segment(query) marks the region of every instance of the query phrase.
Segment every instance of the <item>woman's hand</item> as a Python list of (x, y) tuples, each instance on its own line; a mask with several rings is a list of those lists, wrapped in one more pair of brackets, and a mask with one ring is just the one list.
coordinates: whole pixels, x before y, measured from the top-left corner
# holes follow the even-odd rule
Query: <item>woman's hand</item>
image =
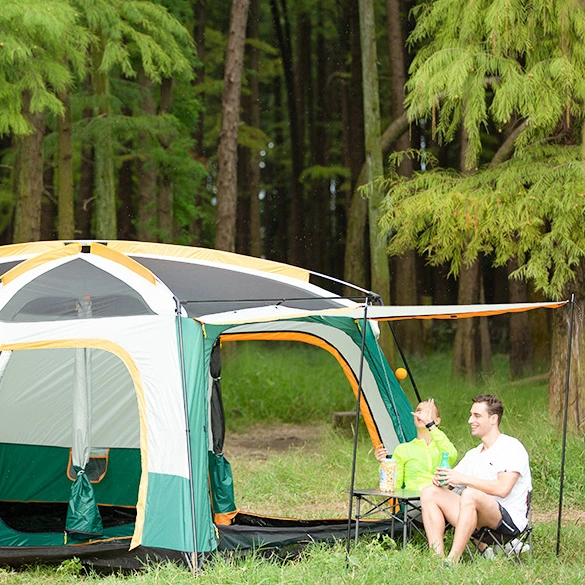
[(415, 419), (415, 422), (418, 421), (425, 425), (429, 423), (434, 420), (435, 407), (434, 406), (434, 399), (430, 399), (420, 403), (420, 404), (416, 411), (412, 413)]
[(381, 444), (375, 447), (375, 456), (378, 461), (380, 461), (383, 459), (387, 458), (388, 454), (386, 449), (383, 444)]

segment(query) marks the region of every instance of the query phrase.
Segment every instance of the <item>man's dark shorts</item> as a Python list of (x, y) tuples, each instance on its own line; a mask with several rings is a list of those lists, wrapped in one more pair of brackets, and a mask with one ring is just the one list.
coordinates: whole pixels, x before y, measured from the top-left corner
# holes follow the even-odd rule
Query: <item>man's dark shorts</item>
[(502, 518), (496, 529), (497, 532), (506, 536), (514, 537), (518, 536), (521, 532), (516, 526), (510, 516), (508, 512), (502, 506), (499, 502), (498, 504)]

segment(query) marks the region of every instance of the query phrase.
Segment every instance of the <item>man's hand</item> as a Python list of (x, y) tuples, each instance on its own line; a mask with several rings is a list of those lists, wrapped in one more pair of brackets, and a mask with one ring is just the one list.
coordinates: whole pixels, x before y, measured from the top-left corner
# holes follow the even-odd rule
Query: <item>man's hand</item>
[(433, 484), (436, 486), (442, 486), (446, 487), (450, 485), (466, 485), (465, 480), (467, 476), (465, 476), (454, 469), (441, 468), (437, 468), (433, 480)]
[(491, 480), (483, 479), (463, 474), (454, 469), (447, 469), (437, 468), (433, 481), (434, 486), (461, 485), (477, 489), (489, 495), (501, 497), (505, 497), (509, 494), (520, 475), (518, 472), (501, 472), (497, 474), (497, 479)]

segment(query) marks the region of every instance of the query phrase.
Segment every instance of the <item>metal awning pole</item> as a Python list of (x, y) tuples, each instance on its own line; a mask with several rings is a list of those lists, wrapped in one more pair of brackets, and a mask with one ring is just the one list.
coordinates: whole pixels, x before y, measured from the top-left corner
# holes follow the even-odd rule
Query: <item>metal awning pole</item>
[[(176, 305), (176, 313), (180, 361), (185, 424), (187, 455), (191, 511), (191, 516), (193, 535), (193, 553), (191, 559), (190, 567), (193, 574), (196, 575), (199, 569), (197, 544), (195, 499), (193, 478), (190, 428), (188, 404), (188, 398), (185, 363), (184, 343), (182, 327), (181, 302), (175, 297)], [(188, 563), (190, 557), (186, 557)]]
[(565, 389), (563, 422), (562, 439), (561, 460), (560, 483), (559, 497), (558, 516), (556, 555), (558, 556), (560, 552), (561, 526), (562, 516), (564, 477), (567, 429), (568, 411), (570, 377), (571, 359), (573, 331), (574, 311), (574, 302), (575, 296), (574, 293), (571, 295), (570, 306), (568, 350)]
[(353, 503), (356, 465), (358, 438), (359, 421), (361, 402), (364, 358), (365, 352), (365, 347), (367, 320), (367, 312), (369, 299), (366, 299), (362, 323), (362, 331), (361, 350), (357, 391), (356, 406), (355, 426), (352, 459), (352, 464), (350, 486), (348, 522), (347, 532), (346, 553), (346, 562), (349, 562), (349, 553), (351, 541), (351, 527), (353, 508)]

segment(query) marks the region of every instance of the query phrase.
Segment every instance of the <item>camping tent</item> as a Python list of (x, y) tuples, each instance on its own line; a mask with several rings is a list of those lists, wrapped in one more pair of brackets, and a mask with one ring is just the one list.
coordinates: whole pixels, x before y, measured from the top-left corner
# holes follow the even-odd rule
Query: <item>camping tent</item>
[[(0, 247), (0, 564), (80, 556), (116, 558), (127, 552), (130, 558), (161, 554), (195, 563), (198, 554), (213, 551), (218, 545), (217, 526), (230, 525), (236, 512), (229, 466), (222, 453), (223, 421), (217, 358), (218, 340), (264, 339), (301, 341), (323, 348), (336, 357), (360, 401), (361, 412), (372, 440), (392, 447), (415, 436), (409, 404), (376, 343), (376, 327), (362, 319), (365, 307), (310, 283), (310, 272), (273, 262), (212, 250), (135, 242), (60, 242), (27, 243)], [(369, 307), (377, 319), (393, 318), (390, 308)], [(422, 308), (400, 308), (399, 319), (417, 316)], [(442, 310), (441, 315), (449, 319), (456, 308)], [(489, 311), (505, 312), (505, 305)]]
[[(218, 546), (214, 524), (228, 523), (235, 512), (229, 467), (221, 452), (222, 433), (221, 404), (210, 367), (218, 339), (282, 339), (306, 342), (326, 349), (337, 358), (356, 393), (361, 355), (361, 331), (353, 318), (335, 314), (354, 309), (357, 305), (309, 283), (309, 272), (280, 264), (211, 250), (129, 242), (40, 242), (0, 247), (0, 559), (25, 558), (28, 551), (45, 560), (68, 553), (79, 555), (84, 543), (113, 543), (134, 551), (160, 549), (188, 554), (212, 551)], [(373, 331), (368, 325), (363, 380), (363, 415), (373, 439), (391, 445), (413, 437), (410, 406), (378, 348)]]

